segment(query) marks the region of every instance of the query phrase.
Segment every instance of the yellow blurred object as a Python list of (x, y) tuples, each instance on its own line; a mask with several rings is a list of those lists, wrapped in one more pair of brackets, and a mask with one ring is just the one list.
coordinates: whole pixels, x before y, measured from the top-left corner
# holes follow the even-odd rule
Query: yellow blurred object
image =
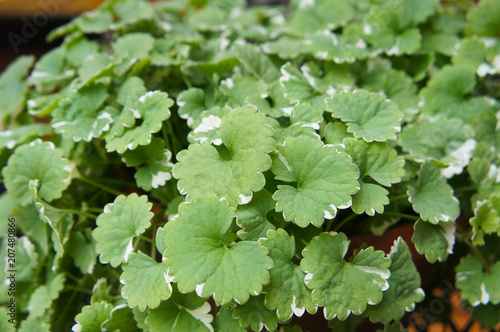
[(6, 17), (34, 16), (39, 15), (47, 16), (52, 18), (55, 17), (69, 17), (77, 15), (84, 11), (93, 9), (103, 2), (103, 0), (0, 0), (0, 15)]

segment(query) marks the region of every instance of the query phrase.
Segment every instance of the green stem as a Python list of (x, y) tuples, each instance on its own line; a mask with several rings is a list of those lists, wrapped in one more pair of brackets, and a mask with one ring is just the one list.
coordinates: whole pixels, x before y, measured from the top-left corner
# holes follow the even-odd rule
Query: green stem
[(474, 186), (466, 186), (464, 187), (463, 187), (455, 189), (454, 190), (455, 193), (459, 192), (474, 191), (478, 189)]
[(180, 70), (181, 76), (184, 82), (188, 88), (192, 88), (192, 86), (188, 79), (187, 78), (184, 72), (182, 71), (184, 70)]
[(155, 241), (145, 236), (141, 235), (138, 237), (142, 240), (146, 241), (150, 243), (155, 244)]
[(54, 327), (58, 327), (61, 322), (61, 319), (66, 316), (65, 315), (68, 310), (74, 306), (71, 305), (75, 298), (79, 291), (80, 293), (80, 288), (84, 283), (88, 276), (84, 276), (78, 283), (78, 284), (73, 287), (73, 291), (68, 301), (66, 303), (69, 305), (65, 305), (63, 310), (58, 317), (57, 321), (56, 321)]
[(63, 212), (71, 214), (79, 214), (85, 216), (89, 218), (96, 219), (97, 217), (98, 216), (91, 213), (86, 212), (72, 209), (64, 209)]
[[(339, 223), (334, 227), (333, 231), (338, 232), (345, 224), (358, 216), (358, 214), (352, 213), (352, 214), (345, 218)], [(330, 230), (331, 225), (333, 221), (333, 219), (329, 221), (327, 225), (327, 230)]]
[(416, 216), (408, 214), (396, 212), (385, 212), (384, 215), (398, 217), (406, 219), (414, 220), (418, 220), (421, 218), (418, 216)]
[(390, 198), (390, 202), (393, 202), (398, 200), (407, 199), (408, 197), (408, 195), (406, 194), (400, 194), (402, 195), (398, 195), (391, 197)]
[(465, 237), (460, 237), (461, 241), (467, 245), (470, 249), (477, 257), (481, 262), (486, 272), (491, 274), (491, 270), (489, 265), (485, 258), (484, 257), (478, 249), (478, 248), (473, 245), (469, 240), (469, 239)]
[(104, 178), (98, 177), (100, 178), (93, 178), (97, 181), (121, 186), (125, 186), (136, 187), (136, 183), (130, 181), (117, 179), (109, 178)]
[(103, 208), (91, 207), (87, 207), (87, 211), (95, 212), (101, 214), (99, 213), (103, 213)]
[(82, 181), (94, 186), (107, 192), (117, 196), (121, 195), (122, 193), (116, 190), (110, 188), (106, 186), (92, 180), (81, 175), (80, 175), (76, 178), (79, 179)]

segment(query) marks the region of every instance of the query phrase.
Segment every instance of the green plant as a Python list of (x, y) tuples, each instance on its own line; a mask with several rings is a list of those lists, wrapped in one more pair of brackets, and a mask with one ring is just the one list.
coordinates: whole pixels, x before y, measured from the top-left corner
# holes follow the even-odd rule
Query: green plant
[[(332, 326), (350, 326), (364, 317), (399, 331), (398, 321), (424, 299), (420, 278), (409, 251), (411, 245), (431, 263), (443, 262), (444, 278), (452, 278), (473, 318), (492, 327), (500, 322), (500, 135), (499, 131), (500, 1), (483, 0), (477, 5), (462, 1), (414, 0), (292, 1), (290, 7), (246, 7), (242, 1), (174, 1), (150, 3), (132, 0), (112, 0), (50, 33), (49, 40), (65, 37), (62, 43), (34, 64), (34, 56), (21, 56), (0, 77), (2, 132), (0, 136), (2, 180), (7, 192), (1, 195), (2, 281), (6, 273), (8, 218), (15, 218), (19, 236), (15, 246), (17, 317), (19, 331), (62, 331), (73, 325), (73, 331), (227, 331), (260, 330), (301, 331), (289, 321), (293, 317), (322, 310)], [(399, 238), (388, 253), (370, 246), (349, 249), (350, 239), (361, 233), (383, 234), (387, 229), (414, 222), (413, 244)], [(0, 302), (9, 304), (8, 285), (1, 283)], [(1, 331), (14, 331), (14, 325), (1, 318)]]

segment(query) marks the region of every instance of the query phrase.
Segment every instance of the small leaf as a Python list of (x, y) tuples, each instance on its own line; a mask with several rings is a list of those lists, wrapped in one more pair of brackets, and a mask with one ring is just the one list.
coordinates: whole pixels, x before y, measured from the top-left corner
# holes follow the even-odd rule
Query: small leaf
[[(134, 150), (140, 145), (147, 145), (151, 143), (153, 133), (159, 132), (162, 126), (162, 122), (170, 118), (170, 112), (169, 108), (174, 104), (173, 100), (169, 98), (167, 92), (155, 91), (149, 91), (142, 95), (137, 100), (126, 100), (125, 109), (129, 110), (137, 118), (141, 119), (142, 123), (138, 126), (133, 126), (130, 128), (124, 128), (123, 133), (110, 137), (106, 137), (106, 148), (108, 152), (116, 151), (123, 154), (126, 150)], [(123, 126), (127, 127), (125, 123)]]
[(312, 295), (314, 303), (319, 306), (324, 306), (325, 319), (332, 319), (337, 317), (341, 320), (345, 320), (351, 312), (358, 316), (365, 311), (368, 304), (379, 304), (382, 300), (384, 291), (388, 289), (389, 285), (387, 280), (390, 276), (391, 259), (384, 257), (383, 251), (374, 251), (373, 247), (362, 250), (349, 262), (343, 260), (350, 244), (345, 234), (332, 232), (333, 233), (323, 233), (312, 239), (310, 243), (302, 252), (304, 258), (301, 262), (301, 268), (307, 273), (305, 280), (307, 287), (313, 290)]
[(469, 10), (466, 17), (467, 21), (466, 25), (464, 26), (464, 30), (467, 35), (475, 35), (487, 37), (497, 37), (500, 30), (500, 20), (497, 14), (500, 10), (500, 4), (494, 0), (483, 0), (475, 7)]
[(133, 312), (126, 304), (121, 304), (112, 309), (110, 314), (110, 318), (105, 321), (102, 325), (102, 329), (104, 329), (107, 331), (118, 331), (137, 332), (144, 331), (138, 328), (136, 323), (134, 319)]
[(165, 240), (168, 245), (164, 253), (165, 261), (169, 269), (169, 274), (174, 276), (180, 291), (184, 293), (196, 290), (197, 294), (202, 297), (214, 296), (216, 303), (225, 304), (234, 299), (239, 303), (245, 303), (248, 299), (250, 294), (259, 294), (262, 290), (262, 285), (269, 283), (269, 274), (268, 270), (272, 265), (272, 261), (267, 255), (267, 250), (255, 242), (245, 241), (229, 243), (224, 243), (224, 237), (228, 232), (234, 219), (234, 208), (229, 207), (227, 201), (214, 198), (195, 199), (192, 203), (184, 203), (179, 206), (179, 216), (165, 225)]
[(25, 77), (28, 73), (35, 59), (33, 56), (20, 56), (3, 71), (0, 76), (0, 93), (2, 97), (0, 100), (0, 118), (5, 118), (10, 115), (12, 115), (21, 109), (24, 103), (26, 90), (25, 81)]
[(134, 176), (136, 179), (138, 185), (145, 190), (150, 190), (153, 188), (157, 188), (165, 185), (166, 181), (171, 180), (171, 170), (174, 164), (170, 162), (171, 157), (171, 153), (169, 150), (164, 148), (164, 141), (160, 138), (153, 138), (150, 144), (145, 146), (140, 146), (133, 150), (127, 150), (122, 155), (122, 159), (128, 167), (138, 167)]
[(334, 117), (338, 118), (347, 123), (348, 128), (348, 132), (353, 133), (355, 138), (363, 138), (366, 142), (378, 141), (383, 142), (389, 139), (396, 139), (396, 133), (401, 131), (400, 121), (402, 120), (403, 115), (396, 104), (386, 99), (378, 93), (371, 93), (365, 90), (360, 89), (353, 92), (341, 93), (335, 95), (331, 98), (327, 99), (327, 111), (331, 112)]
[[(31, 315), (29, 315), (27, 319), (21, 322), (20, 327), (18, 331), (21, 332), (50, 332), (51, 328), (50, 324), (46, 321), (48, 319), (41, 319)], [(7, 328), (4, 330), (2, 326), (0, 325), (1, 330), (3, 331), (8, 331)]]
[(104, 208), (104, 213), (101, 213), (96, 220), (97, 228), (94, 229), (93, 236), (96, 241), (96, 250), (100, 255), (100, 261), (103, 263), (110, 263), (112, 267), (116, 267), (122, 263), (127, 262), (130, 254), (133, 250), (132, 242), (134, 237), (138, 236), (144, 232), (150, 225), (150, 221), (154, 215), (150, 210), (153, 204), (148, 202), (147, 195), (139, 196), (134, 192), (126, 197), (123, 195), (118, 196), (113, 203), (107, 204)]
[(243, 228), (237, 232), (238, 237), (242, 240), (256, 241), (267, 236), (267, 231), (270, 229), (275, 230), (276, 228), (267, 218), (267, 214), (273, 210), (274, 212), (275, 202), (272, 198), (272, 195), (265, 189), (264, 189), (252, 195), (250, 203), (239, 206), (236, 212), (238, 226)]
[(496, 194), (491, 196), (488, 201), (482, 202), (478, 204), (474, 212), (474, 217), (470, 218), (470, 223), (472, 227), (472, 240), (474, 245), (484, 245), (484, 236), (488, 234), (492, 234), (496, 233), (500, 236), (500, 195)]
[(10, 149), (14, 149), (17, 145), (41, 136), (47, 135), (52, 133), (52, 128), (45, 124), (27, 124), (17, 127), (13, 128), (9, 130), (2, 131), (0, 134), (0, 152), (4, 147)]
[(232, 316), (232, 312), (228, 310), (223, 307), (221, 307), (217, 315), (215, 325), (215, 331), (220, 332), (245, 332), (246, 330), (242, 328), (239, 323), (238, 319), (234, 319)]
[(259, 47), (251, 44), (245, 43), (239, 44), (233, 44), (233, 47), (237, 54), (240, 61), (244, 65), (246, 69), (256, 77), (261, 79), (267, 83), (271, 83), (275, 81), (279, 78), (279, 71), (269, 57), (263, 53)]
[(258, 296), (252, 296), (245, 304), (237, 306), (234, 310), (232, 316), (235, 318), (239, 319), (240, 326), (244, 328), (251, 328), (252, 331), (261, 331), (265, 327), (269, 331), (274, 331), (277, 329), (278, 319), (273, 311), (267, 309), (264, 304), (264, 295), (262, 294)]
[(110, 318), (111, 312), (113, 308), (109, 303), (105, 302), (94, 302), (90, 305), (83, 306), (81, 313), (77, 314), (74, 320), (78, 323), (73, 326), (72, 331), (75, 332), (87, 332), (102, 331), (101, 327), (104, 322)]
[(39, 180), (39, 185), (38, 194), (40, 198), (47, 201), (51, 201), (61, 197), (64, 190), (69, 186), (70, 180), (70, 166), (67, 160), (63, 156), (63, 151), (55, 147), (52, 142), (42, 142), (39, 138), (31, 143), (23, 145), (17, 148), (9, 159), (7, 166), (2, 169), (2, 174), (4, 178), (6, 188), (13, 199), (18, 203), (24, 206), (32, 201), (29, 184), (33, 180)]
[[(10, 314), (9, 316), (10, 311), (8, 311), (6, 306), (2, 306), (1, 308), (0, 306), (0, 316), (1, 314), (3, 318), (0, 322), (0, 327), (2, 331), (9, 332), (15, 332), (16, 330), (15, 325), (8, 321), (10, 318)], [(9, 317), (7, 320), (6, 317)]]
[(311, 224), (318, 227), (323, 224), (324, 218), (331, 219), (335, 216), (338, 208), (343, 208), (351, 206), (351, 196), (359, 190), (359, 184), (356, 180), (359, 176), (359, 170), (352, 162), (351, 157), (332, 146), (325, 145), (319, 140), (312, 140), (304, 137), (294, 138), (290, 137), (282, 145), (278, 145), (278, 154), (274, 157), (272, 170), (278, 180), (297, 183), (296, 187), (291, 185), (278, 185), (278, 189), (273, 196), (276, 201), (276, 211), (284, 213), (285, 220), (292, 221), (303, 228)]
[(269, 250), (269, 255), (274, 263), (274, 267), (269, 271), (271, 279), (269, 284), (265, 286), (266, 295), (265, 298), (265, 306), (272, 310), (277, 309), (276, 314), (281, 321), (287, 321), (294, 315), (301, 317), (306, 310), (313, 315), (317, 309), (312, 300), (311, 292), (306, 286), (304, 281), (305, 273), (296, 265), (292, 261), (295, 255), (295, 244), (294, 237), (288, 235), (286, 231), (280, 228), (276, 231), (271, 229), (267, 233), (267, 238), (263, 238), (258, 241)]
[(427, 83), (426, 87), (421, 90), (420, 94), (424, 99), (422, 110), (425, 115), (444, 115), (451, 118), (466, 117), (467, 114), (460, 116), (462, 112), (457, 112), (457, 108), (463, 103), (463, 98), (466, 94), (470, 93), (476, 84), (475, 74), (474, 71), (461, 66), (451, 66), (449, 65), (444, 67)]
[(456, 268), (456, 287), (460, 290), (461, 298), (468, 301), (474, 307), (481, 304), (485, 305), (489, 303), (496, 304), (500, 303), (500, 286), (498, 282), (500, 279), (500, 261), (491, 267), (491, 272), (483, 272), (484, 268), (480, 260), (471, 255), (467, 255), (460, 260), (460, 264)]
[(56, 133), (62, 134), (65, 139), (72, 139), (76, 142), (82, 140), (89, 142), (94, 138), (100, 137), (102, 133), (108, 130), (113, 119), (106, 109), (100, 109), (107, 98), (107, 87), (102, 84), (98, 84), (88, 86), (72, 94), (67, 98), (60, 100), (58, 106), (52, 113), (53, 116), (51, 125), (54, 129)]
[(214, 318), (209, 314), (210, 310), (210, 306), (208, 302), (205, 302), (201, 307), (191, 310), (181, 306), (176, 305), (173, 301), (168, 300), (161, 302), (158, 308), (153, 309), (149, 309), (149, 314), (145, 321), (146, 325), (150, 327), (150, 332), (172, 332), (181, 331), (204, 332), (209, 331), (214, 332), (213, 328), (210, 324)]
[(46, 285), (41, 286), (36, 289), (34, 293), (30, 296), (27, 309), (30, 313), (30, 316), (37, 317), (41, 317), (45, 314), (46, 310), (51, 308), (54, 300), (55, 300), (59, 297), (59, 293), (63, 290), (64, 286), (65, 278), (63, 274), (55, 274), (52, 278)]
[(158, 263), (148, 256), (139, 251), (130, 255), (127, 264), (123, 266), (123, 272), (120, 278), (120, 282), (124, 285), (121, 291), (123, 298), (127, 299), (128, 304), (130, 308), (138, 307), (143, 312), (147, 307), (152, 308), (157, 308), (161, 301), (169, 298), (172, 291), (166, 265), (163, 263)]
[(441, 262), (446, 260), (449, 254), (453, 253), (453, 248), (455, 241), (455, 227), (453, 223), (445, 223), (433, 224), (425, 221), (419, 220), (414, 224), (414, 234), (411, 241), (413, 242), (417, 251), (421, 254), (425, 254), (426, 259), (431, 263), (435, 263), (437, 261)]
[(403, 317), (406, 311), (410, 312), (415, 309), (415, 303), (421, 302), (424, 298), (425, 294), (421, 288), (420, 276), (412, 260), (411, 253), (407, 245), (400, 236), (394, 243), (391, 249), (389, 256), (391, 260), (391, 265), (389, 268), (391, 274), (388, 280), (389, 285), (389, 289), (385, 291), (381, 302), (374, 306), (369, 306), (365, 312), (364, 315), (369, 317), (372, 322), (380, 322), (384, 324), (399, 320)]
[(403, 158), (397, 156), (397, 152), (385, 143), (376, 142), (368, 143), (362, 140), (347, 138), (343, 140), (346, 152), (353, 158), (353, 162), (357, 165), (360, 170), (360, 191), (354, 195), (353, 200), (352, 208), (355, 213), (366, 213), (372, 217), (376, 212), (383, 213), (385, 205), (389, 204), (388, 191), (379, 185), (371, 183), (366, 183), (367, 179), (372, 179), (384, 186), (390, 186), (394, 183), (400, 182), (405, 173), (404, 168), (405, 163)]
[(447, 184), (446, 180), (440, 173), (438, 167), (431, 162), (425, 162), (422, 166), (415, 186), (408, 186), (407, 194), (415, 212), (419, 213), (422, 220), (427, 221), (431, 223), (436, 224), (440, 221), (448, 222), (453, 221), (459, 216), (460, 212), (459, 201), (453, 194), (452, 188)]

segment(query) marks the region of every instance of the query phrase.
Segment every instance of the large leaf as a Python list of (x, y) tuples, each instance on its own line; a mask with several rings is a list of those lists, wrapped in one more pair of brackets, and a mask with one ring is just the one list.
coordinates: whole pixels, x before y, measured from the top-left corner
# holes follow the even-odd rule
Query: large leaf
[(145, 195), (139, 197), (135, 192), (127, 196), (121, 195), (117, 197), (113, 203), (107, 204), (104, 208), (104, 212), (100, 214), (96, 220), (97, 228), (94, 229), (93, 236), (96, 241), (96, 250), (100, 255), (100, 261), (103, 263), (110, 263), (113, 268), (128, 260), (129, 256), (133, 250), (132, 242), (134, 237), (138, 236), (143, 233), (150, 225), (150, 221), (154, 215), (150, 210), (153, 204), (147, 202), (149, 198)]
[(273, 196), (276, 201), (276, 212), (283, 212), (286, 221), (292, 221), (303, 228), (311, 224), (318, 227), (323, 224), (324, 218), (331, 219), (335, 216), (338, 208), (345, 208), (351, 206), (351, 196), (359, 190), (359, 184), (357, 180), (359, 176), (359, 170), (352, 162), (351, 157), (344, 152), (340, 152), (333, 146), (325, 145), (319, 140), (314, 140), (303, 137), (295, 138), (290, 137), (282, 145), (278, 145), (278, 154), (274, 157), (272, 170), (278, 180), (297, 183), (294, 185), (278, 185), (278, 189)]
[(244, 241), (234, 243), (230, 233), (230, 229), (234, 216), (234, 208), (230, 207), (226, 200), (218, 200), (214, 197), (194, 199), (192, 203), (184, 203), (179, 206), (179, 216), (165, 225), (165, 240), (168, 245), (164, 253), (165, 262), (180, 291), (184, 293), (196, 290), (199, 296), (204, 297), (212, 296), (217, 303), (226, 304), (233, 299), (240, 303), (245, 303), (248, 299), (250, 294), (259, 294), (262, 290), (262, 286), (270, 281), (268, 269), (272, 266), (272, 261), (267, 255), (267, 250), (256, 242)]
[(305, 279), (307, 287), (313, 290), (312, 295), (314, 303), (319, 306), (324, 306), (324, 313), (327, 320), (337, 317), (341, 320), (345, 320), (351, 313), (359, 315), (365, 311), (368, 304), (379, 304), (383, 298), (383, 292), (389, 288), (389, 284), (387, 280), (390, 276), (391, 259), (384, 257), (383, 251), (374, 251), (373, 247), (362, 250), (349, 262), (344, 259), (349, 246), (349, 241), (344, 233), (323, 233), (312, 239), (310, 243), (302, 252), (304, 258), (299, 266), (307, 273)]
[(29, 185), (30, 181), (37, 180), (39, 185), (38, 194), (40, 198), (47, 201), (51, 201), (61, 197), (64, 190), (69, 186), (70, 180), (70, 165), (67, 160), (63, 157), (63, 151), (55, 147), (52, 142), (43, 142), (39, 139), (16, 149), (14, 153), (9, 159), (6, 167), (2, 168), (2, 174), (4, 178), (5, 184), (10, 196), (18, 203), (22, 205), (28, 205), (32, 200)]
[(401, 131), (400, 121), (402, 120), (403, 115), (395, 103), (386, 99), (378, 93), (371, 93), (366, 90), (361, 89), (353, 92), (340, 93), (327, 100), (327, 111), (331, 112), (334, 117), (339, 118), (348, 125), (348, 132), (353, 133), (355, 138), (363, 138), (366, 142), (378, 141), (382, 142), (391, 139), (396, 139), (396, 133)]
[(459, 216), (460, 212), (459, 201), (453, 194), (452, 188), (447, 184), (446, 180), (441, 174), (438, 167), (431, 162), (425, 162), (422, 166), (415, 186), (409, 185), (407, 193), (415, 211), (420, 214), (421, 219), (436, 224), (440, 221), (448, 222), (453, 221)]
[(266, 118), (264, 114), (257, 111), (254, 106), (246, 106), (234, 110), (221, 120), (220, 127), (218, 132), (223, 144), (219, 150), (206, 142), (199, 144), (191, 144), (188, 149), (180, 152), (177, 156), (178, 163), (173, 167), (173, 176), (178, 180), (178, 187), (181, 194), (187, 194), (189, 198), (215, 195), (220, 198), (224, 198), (232, 205), (255, 192), (261, 190), (266, 182), (263, 173), (271, 167), (271, 159), (268, 154), (275, 149), (275, 144), (272, 138), (273, 129), (265, 123)]

